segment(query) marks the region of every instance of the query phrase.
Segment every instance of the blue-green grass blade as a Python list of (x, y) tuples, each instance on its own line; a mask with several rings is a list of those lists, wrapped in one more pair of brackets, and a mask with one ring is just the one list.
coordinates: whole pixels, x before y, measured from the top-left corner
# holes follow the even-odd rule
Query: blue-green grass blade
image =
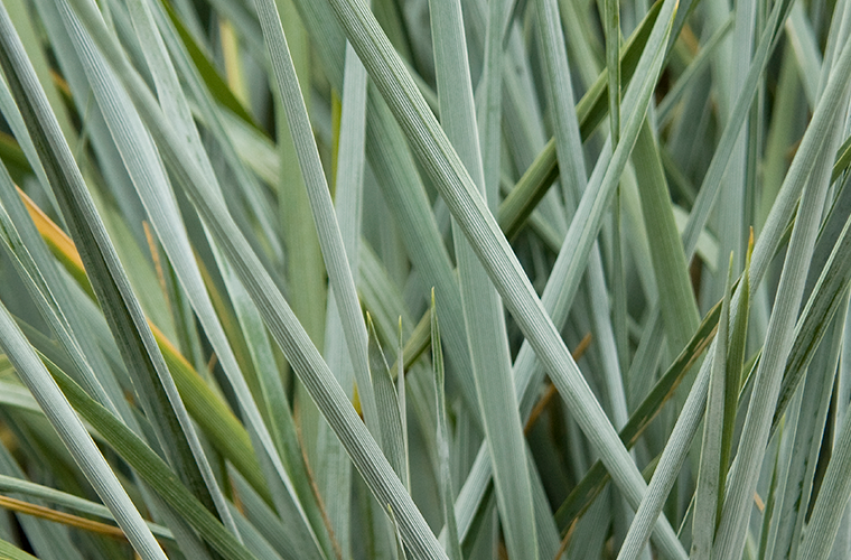
[[(537, 559), (537, 536), (534, 521), (531, 490), (525, 457), (521, 423), (512, 380), (511, 363), (502, 302), (467, 240), (460, 234), (457, 222), (453, 222), (455, 248), (466, 328), (478, 403), (486, 441), (494, 470), (494, 483), (509, 557)], [(469, 171), (478, 191), (493, 210), (496, 206), (496, 191), (486, 189), (470, 74), (466, 55), (467, 47), (460, 2), (441, 2), (431, 2), (431, 21), (435, 47), (435, 63), (441, 121), (449, 139)]]
[[(589, 433), (613, 430), (590, 394), (581, 399), (588, 386), (574, 377), (578, 371), (542, 307), (512, 257), (504, 252), (508, 249), (495, 223), (488, 223), (483, 200), (473, 194), (474, 186), (447, 140), (438, 128), (400, 63), (390, 52), (372, 18), (359, 6), (343, 2), (334, 2), (334, 7), (352, 42), (372, 76), (398, 110), (396, 114), (402, 122), (407, 134), (426, 169), (434, 178), (449, 206), (477, 250), (484, 252), (486, 246), (488, 257), (483, 260), (507, 305), (532, 341), (552, 372), (568, 373), (571, 382), (558, 375), (561, 393), (571, 405), (584, 412), (578, 417)], [(644, 484), (623, 446), (616, 442), (616, 435), (612, 432), (610, 437), (594, 438), (607, 460), (630, 499), (637, 503)], [(652, 39), (654, 43), (667, 40), (674, 4), (669, 4), (662, 14)], [(644, 66), (649, 68), (654, 61), (660, 67), (663, 56), (647, 56)], [(672, 540), (673, 534), (667, 532), (666, 541), (672, 551), (677, 548)], [(631, 97), (628, 91), (628, 101), (635, 102)], [(640, 120), (632, 125), (636, 130)]]
[(820, 560), (828, 558), (835, 538), (839, 530), (848, 501), (851, 496), (851, 415), (846, 414), (837, 439), (838, 443), (832, 450), (830, 462), (820, 488), (797, 558)]

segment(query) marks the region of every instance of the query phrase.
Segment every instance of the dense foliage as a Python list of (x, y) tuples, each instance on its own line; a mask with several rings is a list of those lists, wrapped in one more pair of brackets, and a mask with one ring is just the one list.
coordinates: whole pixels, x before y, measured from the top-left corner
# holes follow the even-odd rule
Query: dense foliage
[(849, 311), (851, 195), (851, 1), (843, 0), (530, 0), (33, 0), (0, 2), (0, 439), (0, 557), (15, 559), (334, 559), (844, 559), (851, 557), (851, 335)]

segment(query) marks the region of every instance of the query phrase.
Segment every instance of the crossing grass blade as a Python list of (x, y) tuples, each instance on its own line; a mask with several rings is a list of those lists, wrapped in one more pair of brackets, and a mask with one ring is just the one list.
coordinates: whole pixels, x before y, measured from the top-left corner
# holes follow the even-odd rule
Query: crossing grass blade
[(734, 261), (731, 254), (728, 270), (727, 286), (722, 305), (722, 310), (711, 369), (704, 422), (704, 428), (699, 476), (695, 497), (695, 511), (693, 519), (691, 556), (700, 559), (708, 559), (711, 552), (711, 548), (720, 509), (719, 504), (723, 503), (723, 484), (725, 466), (724, 439), (729, 406), (735, 407), (738, 403), (734, 400), (727, 398), (729, 394), (738, 395), (738, 383), (728, 387), (731, 376), (727, 373), (728, 361), (728, 334), (730, 330), (730, 320), (729, 307)]

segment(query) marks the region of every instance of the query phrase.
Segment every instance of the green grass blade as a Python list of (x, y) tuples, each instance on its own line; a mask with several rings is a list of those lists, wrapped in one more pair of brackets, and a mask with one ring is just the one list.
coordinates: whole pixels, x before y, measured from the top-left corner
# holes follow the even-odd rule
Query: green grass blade
[(37, 560), (35, 557), (0, 538), (0, 553), (6, 558), (10, 560)]
[[(295, 430), (291, 425), (277, 426), (278, 443), (277, 447), (244, 378), (207, 294), (177, 208), (176, 202), (156, 157), (149, 157), (146, 165), (132, 169), (133, 158), (128, 158), (137, 189), (191, 303), (207, 333), (235, 392), (242, 411), (248, 418), (250, 433), (272, 466), (269, 483), (279, 511), (287, 518), (298, 519), (299, 526), (292, 529), (291, 534), (302, 556), (322, 557), (317, 534), (320, 522), (315, 506), (310, 516), (299, 499), (312, 503), (313, 495), (303, 486), (300, 493), (291, 477), (294, 473), (304, 475), (301, 454), (295, 441)], [(136, 6), (137, 29), (148, 38), (147, 43), (160, 46), (159, 50), (152, 48), (148, 52), (161, 96), (169, 101), (164, 104), (176, 127), (180, 127), (194, 150), (197, 161), (204, 163), (211, 184), (215, 182), (213, 170), (199, 146), (201, 141), (192, 121), (190, 111), (149, 14), (142, 6)], [(229, 271), (224, 271), (225, 282), (230, 291), (241, 324), (247, 333), (246, 337), (254, 360), (263, 360), (257, 366), (265, 398), (274, 398), (279, 405), (283, 402), (282, 391), (270, 375), (277, 369), (268, 347), (264, 350), (260, 347), (266, 336), (262, 323), (244, 290)], [(125, 152), (135, 150), (139, 159), (146, 153), (140, 148), (148, 146), (141, 122), (137, 122), (136, 139), (124, 139)], [(113, 117), (114, 126), (119, 132), (126, 127), (125, 120), (135, 113), (126, 99), (124, 109)], [(106, 96), (121, 89), (116, 84), (101, 94)], [(279, 450), (286, 450), (288, 469), (282, 462)], [(117, 133), (119, 146), (123, 139)]]
[(723, 410), (724, 415), (721, 441), (719, 477), (718, 486), (718, 505), (716, 515), (716, 520), (720, 515), (731, 457), (735, 434), (737, 409), (739, 396), (743, 383), (745, 372), (745, 355), (747, 347), (747, 342), (750, 302), (750, 273), (751, 257), (753, 249), (753, 237), (751, 236), (742, 278), (739, 303), (735, 315), (731, 315), (731, 331), (729, 347), (727, 353), (726, 375)]
[(171, 4), (163, 1), (162, 6), (174, 26), (188, 53), (210, 92), (219, 104), (227, 108), (249, 125), (258, 128), (254, 119), (234, 94), (213, 64), (202, 46), (198, 44)]
[(649, 238), (653, 240), (650, 246), (662, 313), (670, 354), (685, 346), (698, 325), (700, 319), (688, 272), (688, 253), (683, 252), (682, 241), (676, 226), (669, 194), (656, 141), (651, 131), (649, 122), (645, 121), (639, 133), (632, 159), (641, 197), (641, 205)]
[(382, 440), (381, 445), (385, 455), (402, 482), (406, 486), (410, 485), (410, 478), (402, 417), (400, 405), (392, 379), (391, 373), (378, 339), (371, 317), (367, 314), (367, 325), (370, 337), (369, 342), (370, 367), (381, 429)]
[(831, 176), (831, 180), (834, 181), (845, 171), (846, 171), (851, 163), (851, 136), (849, 136), (839, 149), (836, 162), (834, 165), (833, 171)]

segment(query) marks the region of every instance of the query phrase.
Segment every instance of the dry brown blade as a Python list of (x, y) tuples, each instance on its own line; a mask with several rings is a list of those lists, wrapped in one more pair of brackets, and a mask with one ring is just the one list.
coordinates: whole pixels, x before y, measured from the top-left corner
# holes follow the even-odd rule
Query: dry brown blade
[(91, 520), (42, 506), (37, 505), (21, 500), (0, 495), (0, 506), (9, 510), (74, 527), (120, 540), (127, 541), (125, 534), (119, 527)]

